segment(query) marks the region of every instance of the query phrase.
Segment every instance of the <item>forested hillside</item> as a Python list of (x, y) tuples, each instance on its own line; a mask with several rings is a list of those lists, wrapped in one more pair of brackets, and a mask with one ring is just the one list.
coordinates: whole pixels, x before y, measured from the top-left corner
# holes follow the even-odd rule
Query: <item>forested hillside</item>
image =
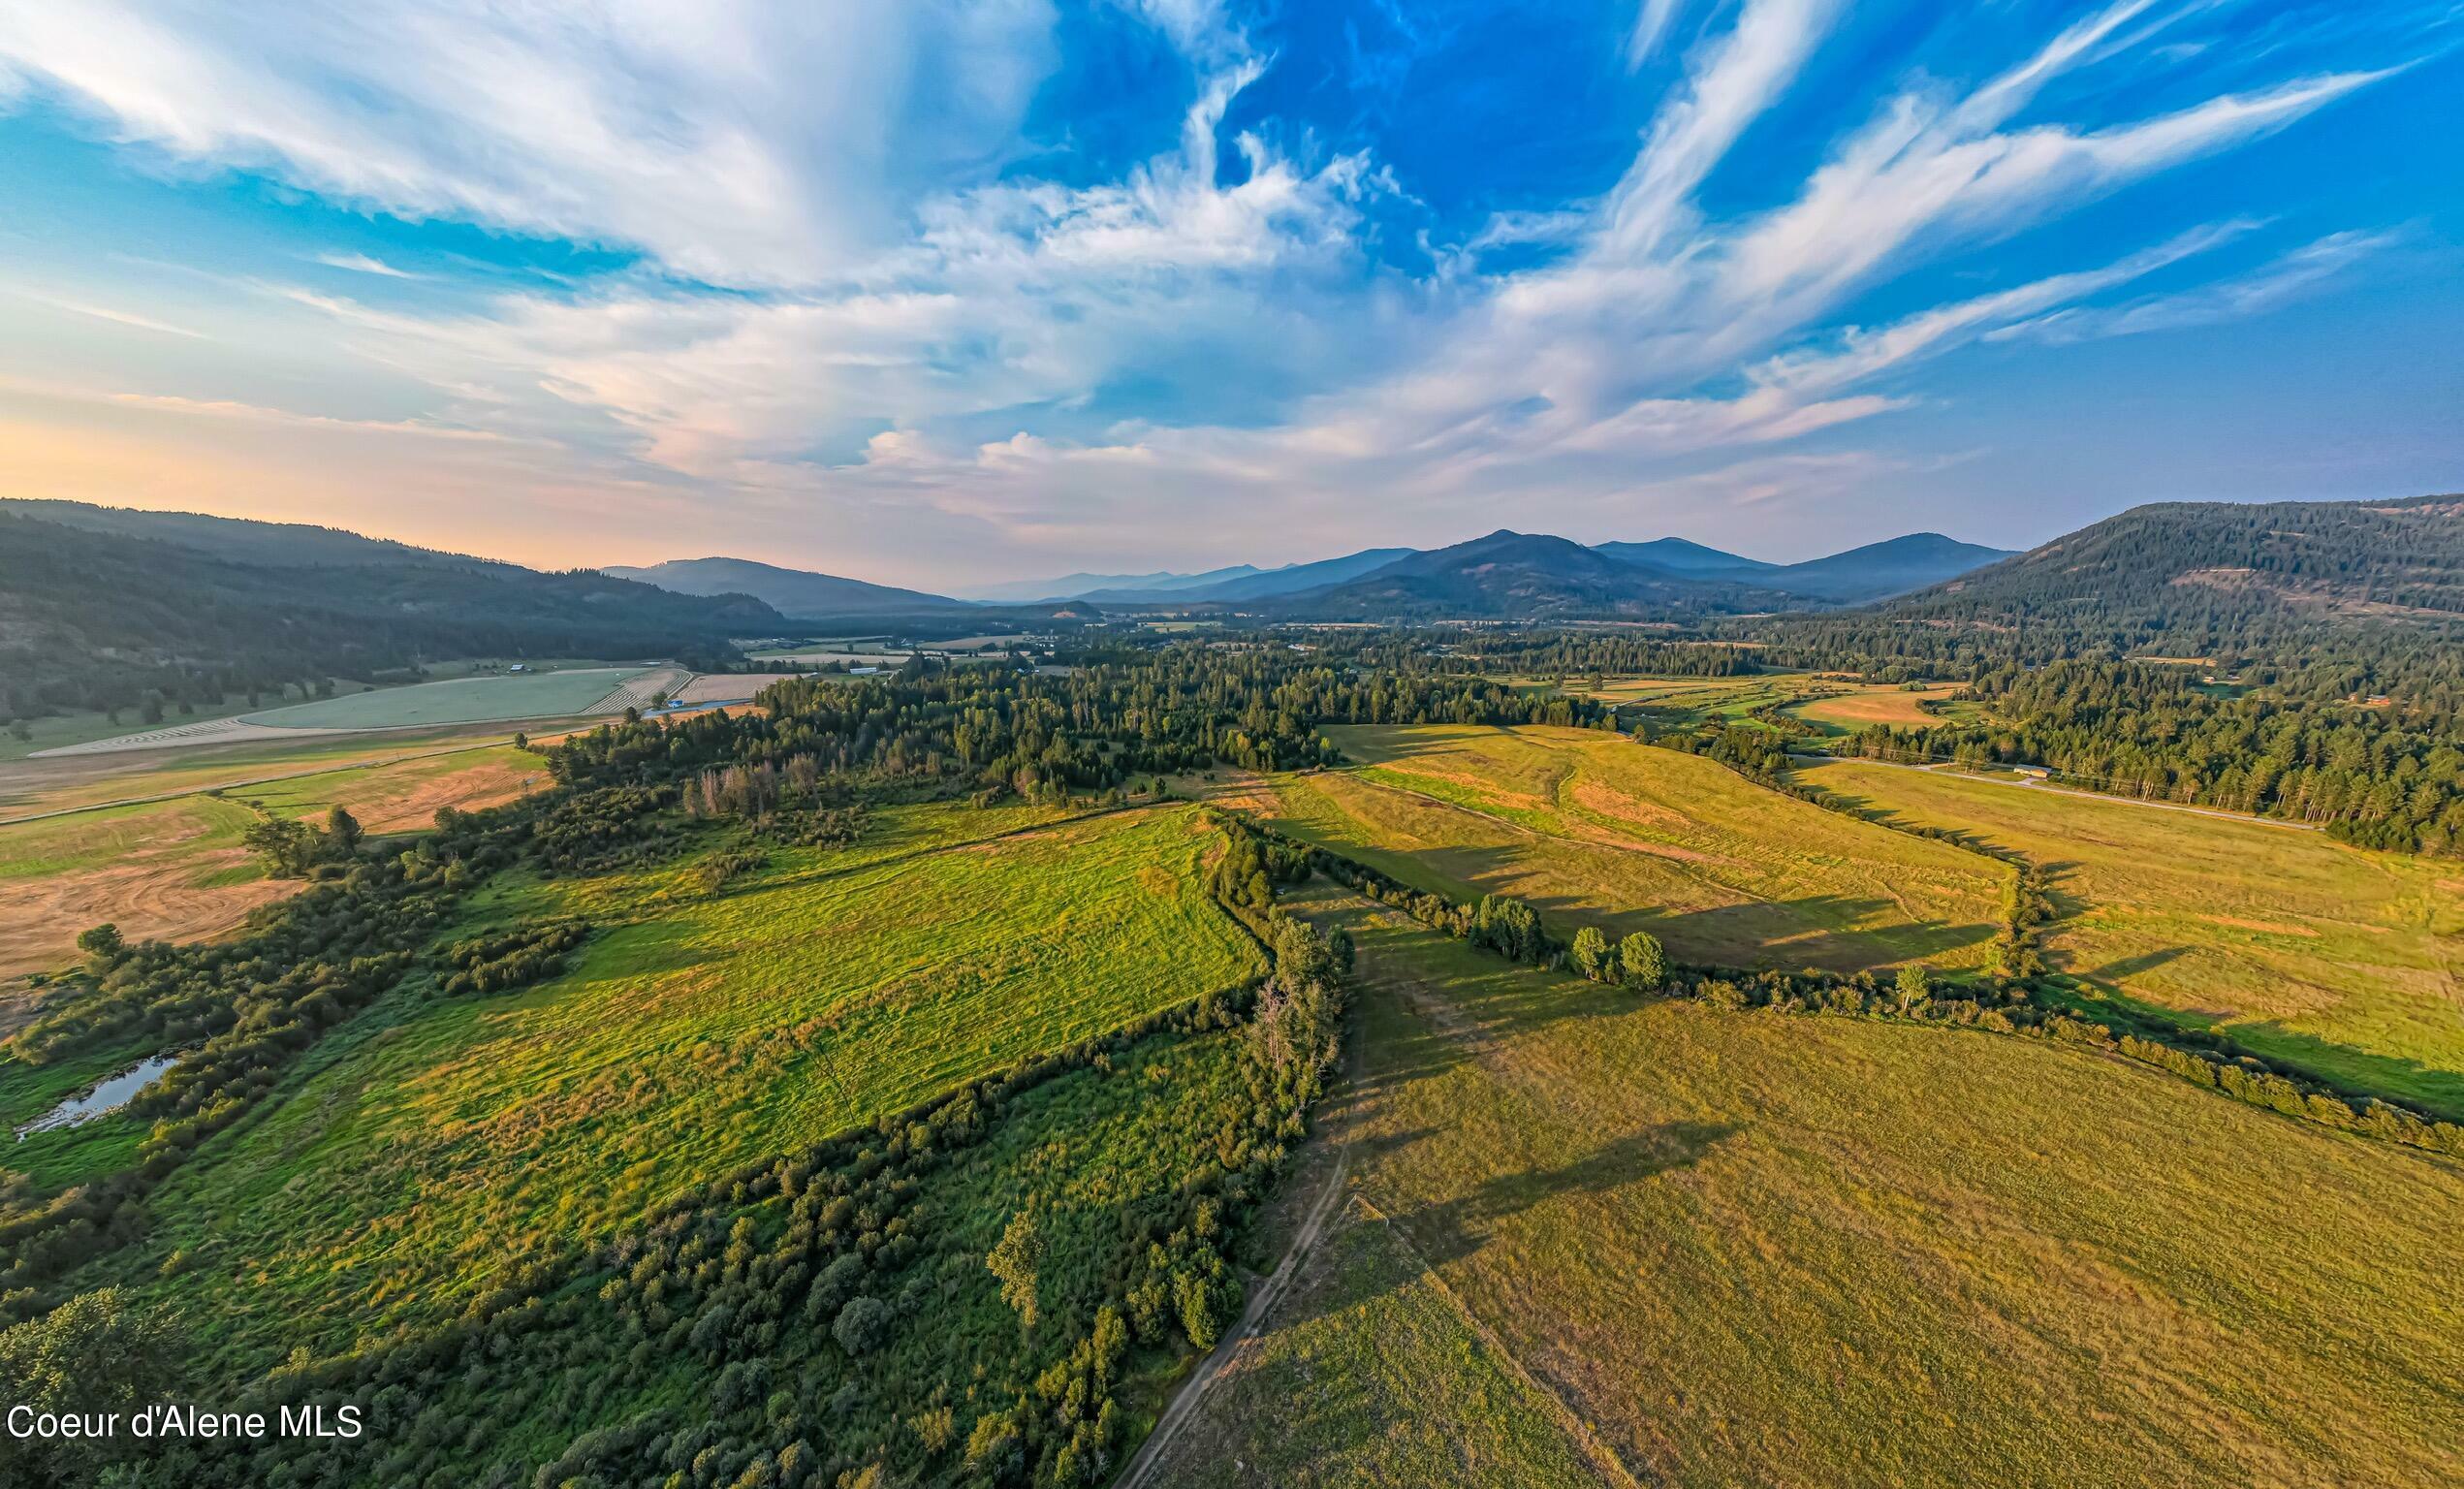
[[(742, 595), (699, 599), (586, 571), (553, 574), (366, 540), (328, 530), (181, 517), (168, 523), (116, 522), (144, 516), (73, 507), (78, 524), (0, 513), (0, 712), (24, 717), (61, 710), (134, 708), (152, 695), (169, 705), (203, 704), (307, 679), (370, 677), (426, 661), (471, 655), (716, 658), (730, 653), (729, 636), (774, 631), (785, 623), (774, 610)], [(172, 538), (134, 536), (130, 529), (159, 528)], [(56, 504), (25, 504), (57, 516)]]

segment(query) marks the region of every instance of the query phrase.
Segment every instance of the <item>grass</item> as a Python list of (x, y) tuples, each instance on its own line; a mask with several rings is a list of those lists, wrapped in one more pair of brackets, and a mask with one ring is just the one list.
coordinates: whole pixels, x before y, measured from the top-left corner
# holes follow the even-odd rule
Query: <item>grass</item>
[(1184, 1486), (1393, 1484), (1589, 1489), (1599, 1482), (1547, 1397), (1482, 1339), (1451, 1295), (1388, 1225), (1356, 1210), (1324, 1238), (1298, 1289), (1279, 1304), (1280, 1326), (1234, 1358), (1217, 1380), (1203, 1413), (1166, 1454), (1160, 1481)]
[[(374, 762), (211, 795), (198, 794), (0, 825), (0, 976), (52, 967), (72, 956), (75, 936), (95, 924), (113, 922), (130, 940), (207, 938), (235, 928), (254, 906), (296, 891), (297, 883), (268, 880), (240, 840), (260, 810), (314, 819), (335, 805), (348, 807), (371, 832), (425, 829), (441, 807), (474, 809), (512, 799), (547, 778), (542, 762), (504, 744), (410, 757), (380, 752)], [(202, 771), (211, 780), (249, 779), (333, 755), (302, 750), (266, 760), (182, 767), (111, 778), (124, 786), (176, 790)]]
[(274, 727), (367, 729), (567, 716), (582, 713), (642, 668), (596, 667), (505, 676), (478, 676), (322, 699), (248, 714), (245, 721)]
[(540, 757), (506, 744), (392, 762), (373, 768), (349, 768), (234, 790), (227, 794), (268, 812), (294, 818), (319, 817), (337, 805), (351, 811), (369, 831), (390, 832), (428, 826), (440, 808), (475, 810), (508, 802), (548, 782), (546, 764)]
[(1614, 938), (1635, 929), (1659, 935), (1680, 961), (1848, 970), (1916, 962), (1955, 971), (1983, 964), (2007, 870), (1979, 856), (1856, 822), (1753, 785), (1718, 764), (1591, 730), (1434, 726), (1336, 728), (1327, 732), (1361, 769), (1276, 778), (1272, 817), (1279, 828), (1367, 862), (1405, 881), (1464, 899), (1494, 892), (1530, 900), (1561, 935), (1594, 923)]
[(1959, 828), (2052, 870), (2059, 918), (2044, 937), (2052, 965), (2100, 992), (2172, 1011), (2189, 1023), (2223, 1026), (2250, 1047), (2364, 1089), (2411, 1097), (2464, 1120), (2464, 1005), (2456, 992), (2464, 972), (2464, 867), (2347, 847), (2319, 834), (1866, 762), (1843, 761), (1801, 770), (1798, 776), (1867, 809), (1912, 823)]
[(239, 804), (199, 796), (0, 827), (0, 976), (50, 967), (74, 956), (75, 937), (93, 925), (112, 921), (129, 939), (184, 938), (214, 935), (237, 925), (249, 909), (291, 890), (266, 881), (239, 840), (256, 817)]
[(940, 806), (891, 809), (857, 850), (774, 850), (770, 867), (712, 895), (700, 888), (693, 864), (578, 881), (520, 880), (483, 895), (479, 921), (584, 916), (604, 928), (565, 977), (518, 994), (427, 1000), (399, 993), (322, 1043), (282, 1103), (192, 1160), (153, 1201), (154, 1236), (124, 1280), (139, 1281), (176, 1248), (199, 1259), (193, 1279), (155, 1286), (233, 1349), (309, 1343), (323, 1348), (454, 1311), (507, 1267), (605, 1238), (685, 1186), (906, 1105), (987, 1070), (1248, 978), (1261, 968), (1254, 946), (1202, 893), (1199, 863), (1215, 841), (1188, 808), (1109, 815), (972, 846), (963, 841), (1050, 816)]
[(1926, 712), (1921, 704), (1944, 702), (1960, 689), (1958, 684), (1944, 684), (1914, 691), (1895, 685), (1849, 684), (1835, 692), (1828, 692), (1789, 706), (1785, 712), (1792, 717), (1805, 721), (1826, 736), (1847, 735), (1877, 724), (1920, 728), (1942, 723), (1943, 715)]
[(447, 726), (409, 736), (390, 736), (381, 741), (361, 737), (315, 735), (296, 740), (260, 740), (188, 750), (137, 751), (0, 764), (0, 817), (18, 817), (175, 794), (237, 786), (273, 777), (386, 762), (511, 742), (512, 730), (502, 727)]
[[(2464, 1214), (2464, 1175), (2454, 1165), (2291, 1123), (2113, 1061), (1993, 1034), (1839, 1019), (1735, 1013), (1630, 996), (1502, 963), (1355, 902), (1333, 911), (1359, 936), (1365, 1071), (1328, 1129), (1348, 1134), (1358, 1188), (1461, 1310), (1451, 1346), (1411, 1279), (1329, 1248), (1331, 1304), (1269, 1320), (1252, 1368), (1296, 1392), (1288, 1411), (1235, 1394), (1207, 1408), (1216, 1483), (1278, 1481), (1223, 1470), (1220, 1461), (1311, 1466), (1315, 1482), (1436, 1482), (1386, 1465), (1426, 1463), (1413, 1440), (1442, 1438), (1485, 1371), (1460, 1348), (1463, 1329), (1490, 1339), (1643, 1483), (1689, 1485), (2427, 1484), (2464, 1476), (2464, 1310), (2448, 1277)], [(1417, 1395), (1354, 1398), (1317, 1363), (1382, 1356), (1423, 1364)]]

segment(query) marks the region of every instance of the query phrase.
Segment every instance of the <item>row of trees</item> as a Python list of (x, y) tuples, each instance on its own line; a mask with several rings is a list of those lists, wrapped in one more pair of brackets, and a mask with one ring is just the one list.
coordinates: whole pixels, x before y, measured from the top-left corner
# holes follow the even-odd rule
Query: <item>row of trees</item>
[(2201, 805), (2324, 825), (2339, 838), (2366, 846), (2436, 853), (2464, 852), (2464, 728), (2433, 721), (2413, 709), (2358, 707), (2345, 701), (2292, 702), (2265, 694), (2223, 694), (2198, 686), (2181, 667), (2069, 662), (2033, 670), (2004, 665), (1979, 677), (1966, 695), (1987, 704), (1993, 724), (1955, 723), (1917, 729), (1878, 726), (1859, 733), (1846, 746), (1849, 752), (1883, 759), (1948, 759), (1972, 766), (2040, 765), (2071, 781), (2117, 794)]

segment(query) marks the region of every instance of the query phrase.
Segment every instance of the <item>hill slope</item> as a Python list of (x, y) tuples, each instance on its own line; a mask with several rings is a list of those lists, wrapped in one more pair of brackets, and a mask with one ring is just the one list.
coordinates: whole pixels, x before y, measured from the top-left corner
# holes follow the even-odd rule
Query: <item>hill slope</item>
[(1649, 998), (1506, 964), (1359, 902), (1331, 902), (1317, 915), (1348, 926), (1359, 945), (1360, 1075), (1321, 1128), (1350, 1152), (1349, 1207), (1165, 1458), (1159, 1482), (1189, 1485), (1407, 1483), (1753, 1485), (2454, 1483), (2463, 1346), (2439, 1271), (2464, 1211), (2464, 1181), (2450, 1165), (2285, 1121), (2164, 1077), (2057, 1047), (1977, 1032), (1841, 1019), (1772, 1016)]
[(1896, 600), (1885, 612), (1897, 617), (2001, 624), (2053, 622), (2101, 630), (2186, 626), (2202, 635), (2333, 619), (2464, 620), (2464, 494), (2369, 502), (2164, 503), (2133, 508), (1982, 571)]
[[(134, 707), (149, 692), (199, 702), (311, 677), (360, 677), (439, 658), (475, 655), (716, 657), (729, 652), (729, 636), (777, 630), (784, 618), (746, 596), (689, 597), (586, 571), (555, 574), (379, 542), (325, 529), (179, 516), (173, 522), (67, 504), (41, 519), (0, 513), (0, 711), (22, 716), (59, 709)], [(147, 530), (180, 534), (179, 540), (131, 535)]]
[(710, 597), (732, 594), (749, 595), (788, 618), (812, 618), (965, 608), (964, 602), (923, 592), (732, 557), (716, 556), (668, 561), (646, 567), (609, 566), (599, 572), (686, 595)]

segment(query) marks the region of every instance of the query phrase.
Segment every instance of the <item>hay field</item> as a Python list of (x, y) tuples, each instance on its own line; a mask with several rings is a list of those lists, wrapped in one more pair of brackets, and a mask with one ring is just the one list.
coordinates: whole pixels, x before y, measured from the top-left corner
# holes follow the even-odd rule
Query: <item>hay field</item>
[(1916, 690), (1880, 684), (1855, 686), (1849, 691), (1811, 699), (1789, 706), (1787, 713), (1821, 727), (1826, 734), (1848, 734), (1875, 725), (1925, 727), (1943, 722), (1941, 716), (1926, 712), (1921, 703), (1945, 701), (1961, 689), (1959, 684), (1943, 684)]
[(2343, 846), (2320, 835), (2060, 792), (2035, 790), (1868, 762), (1840, 761), (1801, 770), (1797, 776), (1861, 807), (1915, 823), (1959, 828), (2051, 869), (2060, 917), (2046, 935), (2049, 962), (2094, 987), (2175, 1011), (2193, 1022), (2222, 1024), (2251, 1047), (2366, 1089), (2411, 1096), (2464, 1119), (2464, 871), (2453, 864)]
[(253, 907), (293, 893), (299, 885), (266, 880), (239, 839), (256, 817), (242, 805), (201, 796), (0, 827), (0, 976), (48, 969), (76, 958), (76, 935), (102, 922), (115, 923), (128, 939), (211, 937), (237, 927)]
[(1614, 936), (1648, 929), (1681, 961), (1849, 970), (1917, 962), (1951, 970), (1984, 964), (2007, 870), (1979, 856), (1856, 822), (1753, 785), (1720, 765), (1592, 730), (1435, 726), (1350, 726), (1327, 731), (1358, 769), (1274, 778), (1272, 823), (1279, 829), (1370, 863), (1405, 881), (1465, 899), (1495, 892), (1528, 899), (1563, 935), (1589, 922)]
[[(300, 882), (268, 879), (240, 839), (260, 811), (314, 819), (337, 804), (350, 809), (367, 830), (380, 833), (424, 830), (442, 807), (475, 809), (514, 799), (548, 782), (543, 762), (524, 752), (502, 744), (410, 756), (380, 754), (375, 761), (206, 795), (203, 790), (169, 800), (101, 808), (0, 826), (0, 977), (51, 968), (75, 957), (75, 936), (95, 924), (113, 922), (129, 939), (209, 939), (237, 928), (252, 908), (298, 891)], [(197, 778), (252, 778), (321, 758), (324, 748), (298, 747), (297, 752), (248, 764), (196, 767), (109, 778), (109, 789), (130, 790)], [(89, 780), (66, 792), (73, 796), (97, 787)]]
[(506, 744), (363, 767), (349, 767), (230, 791), (227, 795), (277, 815), (317, 819), (333, 807), (348, 808), (368, 832), (385, 833), (423, 829), (431, 825), (438, 809), (479, 810), (512, 801), (550, 782), (546, 763), (538, 756)]
[[(1244, 1369), (1210, 1400), (1170, 1482), (1205, 1485), (1453, 1482), (1454, 1413), (1497, 1397), (1501, 1376), (1531, 1382), (1505, 1399), (1517, 1431), (1469, 1434), (1474, 1482), (1565, 1483), (1571, 1438), (1531, 1430), (1539, 1415), (1585, 1424), (1616, 1462), (1591, 1481), (1695, 1486), (2074, 1485), (2420, 1485), (2464, 1481), (2464, 1313), (2450, 1278), (2464, 1218), (2464, 1173), (2451, 1164), (2299, 1125), (2117, 1061), (1989, 1033), (1658, 1003), (1505, 964), (1352, 901), (1337, 912), (1360, 936), (1362, 1078), (1323, 1129), (1348, 1141), (1360, 1204), (1313, 1263), (1319, 1278), (1247, 1348)], [(1348, 1373), (1359, 1359), (1392, 1359), (1409, 1380)]]
[[(521, 880), (485, 892), (475, 915), (535, 921), (578, 913), (603, 928), (562, 978), (520, 993), (425, 999), (410, 987), (322, 1041), (281, 1103), (181, 1169), (151, 1203), (155, 1228), (146, 1246), (106, 1263), (117, 1279), (176, 1301), (219, 1350), (301, 1343), (332, 1350), (404, 1321), (450, 1315), (507, 1267), (603, 1239), (683, 1187), (910, 1103), (990, 1069), (1246, 979), (1261, 968), (1253, 944), (1203, 893), (1199, 864), (1220, 840), (1187, 808), (1116, 814), (977, 841), (1037, 816), (942, 806), (895, 809), (850, 864), (827, 849), (774, 850), (768, 869), (711, 893), (688, 863), (593, 879)], [(175, 1286), (151, 1277), (174, 1248), (196, 1262)]]

